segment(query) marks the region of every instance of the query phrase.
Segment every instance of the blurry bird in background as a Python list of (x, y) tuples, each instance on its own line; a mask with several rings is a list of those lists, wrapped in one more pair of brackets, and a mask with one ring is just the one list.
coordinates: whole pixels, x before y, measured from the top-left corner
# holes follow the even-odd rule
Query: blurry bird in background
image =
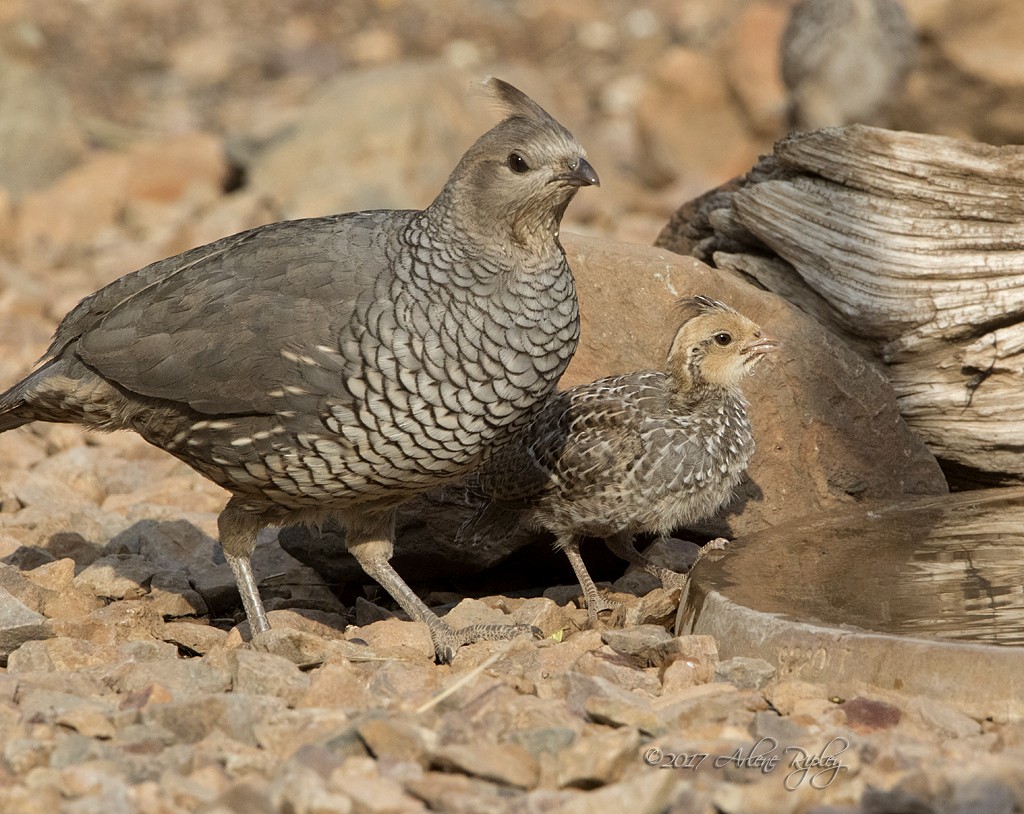
[(780, 44), (782, 77), (789, 94), (789, 124), (792, 129), (807, 130), (857, 123), (880, 124), (886, 107), (901, 91), (913, 65), (916, 45), (915, 33), (899, 0), (802, 0), (793, 7)]
[(642, 532), (666, 533), (675, 528), (709, 518), (729, 500), (755, 448), (740, 383), (777, 344), (759, 326), (720, 301), (700, 296), (682, 301), (685, 318), (672, 343), (664, 371), (642, 371), (602, 379), (555, 394), (535, 420), (466, 481), (469, 493), (485, 500), (457, 532), (465, 544), (506, 533), (519, 522), (554, 533), (557, 547), (566, 553), (581, 586), (590, 618), (614, 606), (597, 591), (580, 555), (580, 542), (585, 536), (602, 537), (613, 552), (672, 585), (680, 585), (680, 575), (654, 564), (634, 548), (633, 537)]

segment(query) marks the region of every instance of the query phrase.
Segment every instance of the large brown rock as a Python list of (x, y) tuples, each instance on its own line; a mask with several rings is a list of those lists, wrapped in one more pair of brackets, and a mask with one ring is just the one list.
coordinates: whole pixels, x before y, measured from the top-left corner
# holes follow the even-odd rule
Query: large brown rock
[(780, 349), (743, 384), (750, 408), (757, 450), (735, 501), (715, 529), (737, 535), (870, 497), (941, 493), (947, 489), (937, 462), (901, 419), (892, 388), (881, 374), (827, 330), (779, 297), (757, 288), (729, 272), (713, 269), (698, 261), (665, 250), (566, 235), (565, 245), (577, 279), (583, 320), (581, 345), (561, 383), (566, 387), (606, 375), (661, 365), (680, 319), (674, 307), (679, 298), (700, 293), (721, 299), (759, 323), (780, 342)]
[[(697, 260), (660, 249), (568, 234), (562, 238), (577, 281), (582, 318), (580, 347), (560, 384), (567, 387), (612, 374), (661, 366), (680, 318), (675, 305), (680, 297), (704, 294), (723, 300), (759, 323), (780, 342), (780, 348), (745, 384), (757, 446), (748, 477), (725, 514), (699, 529), (704, 533), (738, 535), (868, 498), (934, 494), (946, 491), (946, 483), (933, 457), (900, 418), (892, 389), (882, 375), (825, 329), (778, 296), (756, 288), (732, 273), (711, 268)], [(458, 486), (449, 486), (420, 497), (400, 510), (395, 565), (410, 578), (488, 568), (532, 540), (523, 533), (493, 542), (492, 547), (462, 551), (454, 546), (454, 533), (469, 511)], [(360, 576), (354, 559), (343, 553), (343, 534), (333, 529), (324, 536), (298, 527), (282, 531), (281, 543), (290, 554), (341, 581)]]

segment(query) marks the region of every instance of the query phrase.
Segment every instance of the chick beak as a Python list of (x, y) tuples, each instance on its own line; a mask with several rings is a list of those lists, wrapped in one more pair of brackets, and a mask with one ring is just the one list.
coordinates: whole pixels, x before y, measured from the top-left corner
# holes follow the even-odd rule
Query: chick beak
[(600, 186), (600, 181), (596, 172), (590, 163), (584, 157), (579, 156), (574, 166), (570, 168), (569, 172), (561, 176), (560, 179), (569, 184), (576, 186)]
[(758, 334), (753, 341), (741, 348), (741, 353), (746, 357), (748, 362), (752, 362), (760, 360), (765, 355), (778, 349), (778, 342), (769, 336), (762, 334)]

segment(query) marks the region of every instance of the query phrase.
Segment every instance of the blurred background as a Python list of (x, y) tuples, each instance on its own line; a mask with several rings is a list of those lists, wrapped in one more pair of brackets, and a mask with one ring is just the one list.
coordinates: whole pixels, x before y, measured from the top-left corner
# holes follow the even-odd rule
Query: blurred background
[[(468, 144), (497, 118), (473, 84), (492, 72), (522, 87), (578, 135), (602, 179), (601, 189), (580, 194), (568, 212), (567, 229), (650, 244), (678, 205), (750, 168), (786, 131), (786, 92), (780, 77), (779, 43), (793, 0), (666, 0), (572, 3), (549, 0), (62, 0), (4, 0), (0, 5), (0, 317), (0, 344), (8, 351), (0, 361), (0, 378), (13, 381), (43, 349), (55, 323), (79, 298), (119, 275), (186, 248), (271, 220), (375, 207), (421, 207), (429, 203)], [(904, 0), (917, 40), (913, 72), (885, 115), (890, 126), (1004, 144), (1024, 142), (1024, 15), (1017, 0)]]

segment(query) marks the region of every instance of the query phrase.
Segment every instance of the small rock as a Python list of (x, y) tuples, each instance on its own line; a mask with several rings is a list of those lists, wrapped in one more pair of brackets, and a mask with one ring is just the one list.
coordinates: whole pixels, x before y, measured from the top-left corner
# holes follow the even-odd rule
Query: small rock
[(952, 706), (926, 697), (915, 697), (908, 702), (907, 707), (908, 714), (928, 728), (940, 732), (944, 737), (961, 738), (979, 734), (983, 730), (978, 722)]
[(562, 698), (565, 693), (565, 682), (573, 664), (586, 652), (599, 649), (602, 645), (600, 630), (586, 630), (574, 634), (561, 643), (556, 643), (549, 639), (541, 642), (523, 654), (531, 661), (522, 677), (532, 684), (538, 697), (543, 698)]
[(624, 699), (597, 696), (586, 700), (584, 707), (589, 719), (599, 724), (636, 729), (648, 735), (659, 735), (666, 729), (664, 723), (657, 713), (647, 705)]
[(63, 719), (73, 719), (76, 715), (86, 720), (90, 717), (105, 717), (114, 710), (99, 702), (73, 694), (42, 689), (32, 689), (25, 692), (19, 701), (19, 709), (24, 719), (40, 722), (57, 723)]
[(350, 638), (357, 638), (365, 641), (375, 655), (381, 658), (395, 658), (416, 661), (435, 661), (435, 652), (428, 628), (425, 623), (403, 621), (396, 618), (391, 618), (375, 622), (365, 627), (351, 629), (345, 635)]
[(521, 605), (512, 612), (512, 623), (530, 625), (541, 630), (542, 636), (547, 637), (573, 628), (571, 614), (548, 597), (538, 597), (524, 600)]
[(146, 600), (122, 600), (101, 607), (91, 612), (83, 619), (72, 619), (54, 620), (52, 624), (55, 633), (59, 635), (86, 640), (96, 644), (111, 644), (134, 640), (161, 640), (164, 626), (163, 620)]
[(232, 692), (277, 696), (290, 705), (294, 704), (310, 687), (310, 678), (299, 670), (295, 663), (285, 657), (266, 652), (241, 649), (233, 651), (232, 680)]
[(739, 692), (733, 684), (717, 682), (684, 688), (670, 695), (665, 694), (654, 702), (653, 706), (665, 726), (671, 726), (684, 731), (709, 722), (722, 722), (734, 720), (745, 728), (752, 721), (753, 715), (739, 699)]
[(361, 597), (357, 597), (355, 604), (355, 625), (360, 628), (371, 625), (375, 622), (396, 618), (395, 615), (386, 609)]
[(328, 788), (351, 797), (357, 810), (369, 814), (388, 814), (401, 811), (423, 811), (422, 806), (408, 796), (400, 784), (390, 778), (382, 776), (375, 761), (369, 757), (353, 756), (346, 759), (340, 767), (332, 771), (328, 780)]
[(165, 618), (170, 618), (205, 615), (208, 611), (207, 604), (200, 594), (194, 590), (185, 575), (179, 571), (158, 571), (152, 577), (149, 597), (155, 611)]
[(555, 764), (554, 778), (558, 787), (573, 787), (588, 789), (613, 783), (625, 774), (635, 772), (641, 767), (637, 767), (640, 742), (640, 735), (635, 729), (623, 728), (614, 730), (600, 729), (590, 731), (553, 757)]
[(208, 658), (179, 659), (145, 662), (129, 662), (116, 669), (108, 678), (111, 686), (120, 693), (132, 693), (142, 690), (152, 684), (159, 684), (171, 692), (175, 698), (183, 701), (197, 694), (224, 692), (230, 688), (232, 681), (229, 669), (215, 664)]
[(482, 740), (467, 744), (448, 744), (440, 746), (433, 754), (432, 763), (434, 768), (460, 772), (504, 785), (527, 789), (535, 787), (539, 779), (540, 768), (536, 759), (522, 747), (509, 743), (499, 744)]
[(3, 759), (8, 769), (16, 775), (26, 774), (34, 768), (48, 765), (54, 746), (54, 742), (33, 738), (12, 738), (3, 745)]
[(784, 748), (790, 745), (803, 745), (806, 741), (806, 732), (804, 728), (795, 723), (790, 719), (782, 716), (772, 710), (763, 710), (755, 713), (750, 729), (752, 736), (756, 738), (772, 738)]
[(494, 608), (480, 600), (468, 598), (463, 600), (444, 617), (445, 621), (454, 628), (458, 628), (480, 624), (511, 624), (509, 616), (499, 609)]
[(274, 781), (270, 794), (275, 811), (285, 811), (297, 814), (348, 814), (354, 809), (352, 799), (346, 794), (337, 791), (327, 790), (325, 778), (309, 767), (291, 762), (284, 769)]
[(553, 726), (540, 728), (519, 730), (509, 734), (509, 741), (517, 744), (539, 760), (549, 760), (551, 756), (558, 753), (566, 748), (576, 740), (578, 734), (573, 728), (565, 726)]
[(169, 642), (179, 647), (198, 654), (205, 654), (215, 647), (224, 643), (227, 633), (219, 628), (206, 624), (180, 621), (178, 622), (167, 622), (164, 627), (164, 639)]
[(635, 597), (642, 597), (662, 586), (659, 578), (642, 569), (630, 566), (623, 575), (614, 581), (611, 586), (613, 592), (631, 595)]
[(405, 784), (409, 791), (419, 799), (425, 802), (429, 811), (441, 811), (453, 814), (476, 814), (481, 811), (491, 814), (510, 814), (510, 794), (508, 788), (475, 777), (459, 774), (432, 771), (423, 773), (421, 777), (410, 781)]
[(597, 676), (607, 680), (626, 691), (639, 691), (648, 696), (661, 695), (661, 684), (655, 672), (641, 669), (634, 659), (615, 652), (607, 647), (584, 653), (572, 666), (573, 671), (582, 675)]
[(358, 733), (373, 757), (379, 760), (385, 759), (415, 762), (426, 768), (430, 761), (431, 756), (437, 747), (438, 737), (436, 732), (418, 724), (412, 719), (389, 717), (376, 717), (366, 721), (358, 726)]
[(70, 671), (99, 666), (106, 663), (115, 656), (112, 649), (99, 647), (85, 641), (63, 637), (57, 637), (52, 639), (27, 641), (8, 657), (8, 670), (12, 673)]
[(90, 738), (109, 739), (115, 736), (117, 730), (108, 714), (100, 707), (90, 704), (85, 704), (68, 710), (57, 716), (55, 723), (73, 730), (84, 736)]
[(75, 573), (76, 564), (73, 559), (66, 557), (42, 565), (34, 569), (24, 572), (23, 575), (26, 579), (43, 588), (54, 591), (62, 591), (70, 589)]
[(674, 638), (652, 653), (652, 658), (662, 664), (662, 678), (663, 692), (669, 694), (684, 688), (712, 681), (718, 661), (717, 643), (712, 636), (691, 635)]
[(660, 814), (667, 811), (708, 811), (713, 809), (691, 802), (684, 793), (680, 795), (680, 784), (677, 772), (664, 771), (655, 773), (639, 772), (635, 776), (576, 795), (569, 803), (554, 810), (562, 814), (588, 814), (592, 812), (629, 812), (633, 814)]
[(566, 702), (570, 710), (581, 716), (597, 722), (619, 727), (634, 727), (651, 734), (661, 731), (662, 726), (659, 717), (654, 711), (648, 698), (625, 690), (608, 680), (594, 676), (585, 676), (574, 672), (569, 675), (569, 687)]
[(164, 704), (149, 705), (142, 710), (142, 722), (154, 723), (167, 729), (184, 743), (196, 743), (216, 730), (242, 744), (255, 746), (257, 742), (253, 729), (255, 725), (272, 713), (283, 708), (284, 704), (279, 698), (236, 693), (205, 694), (196, 689), (188, 698)]
[(829, 696), (825, 687), (800, 680), (784, 679), (765, 686), (765, 698), (783, 715), (793, 715), (797, 702), (805, 699), (824, 700)]
[(997, 777), (975, 777), (956, 783), (947, 810), (956, 812), (984, 814), (1010, 814), (1019, 808), (1018, 797), (1013, 788), (1019, 788), (1019, 781), (1012, 781)]
[(341, 660), (326, 663), (309, 672), (310, 686), (306, 693), (296, 701), (295, 708), (339, 708), (354, 714), (370, 708), (376, 700), (371, 694), (369, 672), (361, 665)]
[[(260, 748), (265, 749), (283, 760), (287, 758), (299, 759), (303, 764), (314, 766), (324, 777), (341, 762), (342, 757), (320, 745), (350, 725), (349, 716), (342, 710), (323, 707), (312, 709), (283, 709), (254, 724), (253, 730)], [(322, 765), (325, 754), (331, 757), (330, 765), (326, 768)]]
[(6, 659), (19, 648), (29, 641), (46, 638), (53, 635), (44, 616), (31, 609), (4, 589), (0, 587), (0, 661)]
[(146, 559), (135, 555), (109, 555), (100, 558), (88, 566), (74, 578), (73, 583), (76, 588), (90, 592), (97, 597), (118, 599), (138, 597), (148, 592), (150, 580), (156, 572), (156, 567)]
[(415, 709), (429, 701), (443, 689), (445, 681), (454, 681), (447, 672), (439, 669), (431, 662), (411, 662), (395, 660), (385, 660), (374, 664), (374, 669), (370, 673), (369, 691), (372, 700), (370, 706), (386, 708), (400, 706), (406, 709)]
[(644, 595), (634, 604), (625, 604), (616, 610), (612, 623), (622, 627), (646, 625), (651, 624), (666, 628), (674, 625), (679, 604), (680, 592), (679, 588), (667, 588), (658, 587)]
[(714, 681), (727, 682), (740, 689), (762, 689), (774, 676), (776, 671), (774, 666), (762, 659), (737, 656), (723, 662), (719, 662), (714, 671)]
[(651, 652), (672, 639), (672, 635), (663, 627), (648, 624), (630, 628), (606, 630), (601, 633), (602, 642), (618, 652), (648, 660)]
[(137, 710), (142, 709), (151, 704), (163, 704), (170, 703), (175, 699), (170, 690), (158, 683), (153, 683), (133, 692), (123, 694), (119, 709), (124, 710)]
[(902, 713), (898, 707), (882, 701), (858, 696), (842, 703), (839, 707), (844, 713), (847, 725), (855, 731), (864, 733), (882, 729), (888, 729), (897, 725), (901, 721)]

